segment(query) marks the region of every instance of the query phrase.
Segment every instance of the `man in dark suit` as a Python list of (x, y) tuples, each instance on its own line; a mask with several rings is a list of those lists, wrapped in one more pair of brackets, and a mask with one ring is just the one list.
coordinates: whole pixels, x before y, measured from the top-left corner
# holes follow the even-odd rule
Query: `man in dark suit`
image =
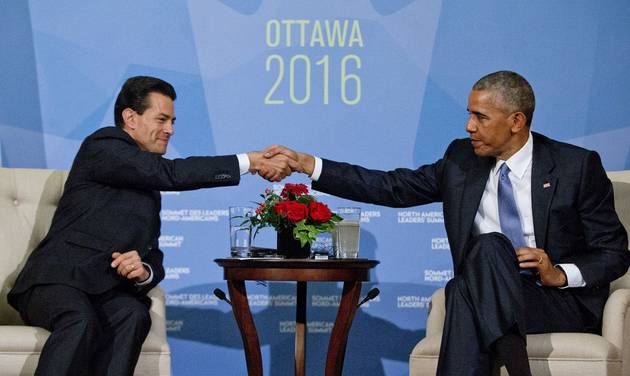
[(44, 328), (52, 332), (41, 353), (36, 375), (132, 375), (143, 343), (151, 325), (149, 314), (150, 299), (145, 294), (164, 278), (163, 255), (159, 248), (161, 191), (180, 191), (223, 186), (238, 185), (241, 174), (265, 168), (264, 177), (275, 182), (292, 172), (288, 158), (264, 159), (261, 152), (226, 156), (198, 157), (170, 160), (162, 157), (174, 130), (176, 92), (168, 82), (152, 77), (133, 77), (126, 81), (117, 98), (114, 109), (116, 126), (99, 129), (84, 140), (75, 159), (48, 234), (30, 256), (9, 295), (9, 301), (20, 313), (25, 323)]
[(597, 153), (556, 141), (530, 131), (535, 102), (532, 88), (524, 78), (514, 72), (502, 71), (483, 76), (473, 87), (468, 100), (469, 118), (465, 127), (470, 139), (453, 140), (441, 160), (414, 170), (402, 168), (386, 172), (317, 158), (279, 146), (268, 148), (266, 156), (284, 154), (299, 161), (299, 168), (313, 179), (313, 188), (348, 199), (393, 207), (406, 207), (435, 202), (443, 202), (445, 224), (453, 259), (455, 277), (446, 285), (446, 316), (437, 375), (487, 375), (500, 362), (505, 364), (510, 375), (530, 375), (525, 343), (525, 333), (599, 331), (610, 282), (624, 274), (630, 264), (627, 235), (614, 210), (612, 185), (606, 175)]

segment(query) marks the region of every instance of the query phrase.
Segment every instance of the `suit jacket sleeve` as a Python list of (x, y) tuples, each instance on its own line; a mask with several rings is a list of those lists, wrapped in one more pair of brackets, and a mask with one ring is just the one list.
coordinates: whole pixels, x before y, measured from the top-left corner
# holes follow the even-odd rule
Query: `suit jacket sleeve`
[(448, 148), (443, 158), (432, 164), (424, 165), (414, 170), (403, 168), (387, 171), (373, 170), (358, 166), (324, 159), (320, 178), (312, 185), (314, 189), (340, 197), (356, 201), (392, 207), (408, 207), (442, 201), (443, 178), (445, 166), (448, 162), (450, 153), (453, 148), (454, 142)]
[(142, 151), (137, 146), (124, 138), (106, 135), (87, 140), (81, 148), (86, 158), (82, 160), (91, 165), (86, 167), (90, 174), (89, 179), (118, 188), (145, 189), (164, 191), (174, 190), (179, 191), (222, 186), (235, 185), (240, 182), (240, 172), (236, 155), (208, 157), (193, 157), (169, 160), (156, 153)]
[(586, 245), (586, 251), (577, 254), (573, 260), (582, 273), (587, 286), (594, 287), (605, 285), (622, 276), (627, 271), (630, 264), (630, 252), (628, 252), (628, 241), (626, 232), (619, 220), (615, 210), (612, 184), (607, 177), (598, 154), (590, 151), (582, 161), (581, 182), (577, 199), (577, 211), (582, 224), (584, 241)]

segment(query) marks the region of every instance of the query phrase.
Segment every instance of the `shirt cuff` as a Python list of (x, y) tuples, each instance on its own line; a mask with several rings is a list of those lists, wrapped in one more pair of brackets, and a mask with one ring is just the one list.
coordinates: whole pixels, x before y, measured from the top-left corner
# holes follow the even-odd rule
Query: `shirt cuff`
[(249, 172), (250, 165), (250, 161), (249, 158), (246, 153), (236, 154), (239, 163), (239, 167), (240, 173), (241, 175), (245, 174)]
[(149, 264), (143, 262), (144, 267), (148, 270), (149, 274), (149, 277), (145, 280), (141, 282), (136, 282), (135, 285), (138, 286), (138, 287), (147, 285), (151, 283), (153, 279), (153, 273), (152, 269)]
[(561, 288), (561, 289), (566, 288), (573, 288), (582, 287), (586, 286), (586, 282), (584, 280), (580, 270), (575, 264), (557, 264), (556, 266), (561, 268), (564, 272), (567, 278), (567, 286)]
[(313, 181), (317, 181), (320, 177), (322, 171), (323, 163), (321, 158), (314, 156), (315, 162), (313, 172), (309, 178)]

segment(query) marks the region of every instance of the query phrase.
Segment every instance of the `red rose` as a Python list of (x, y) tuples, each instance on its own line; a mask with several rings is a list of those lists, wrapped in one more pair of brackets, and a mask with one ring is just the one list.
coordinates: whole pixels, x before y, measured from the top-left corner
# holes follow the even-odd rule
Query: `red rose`
[(296, 202), (289, 201), (287, 207), (287, 217), (291, 223), (296, 223), (307, 218), (308, 216), (308, 207), (304, 204)]
[(287, 207), (289, 203), (288, 201), (281, 201), (283, 202), (278, 202), (274, 204), (274, 210), (276, 213), (277, 214), (286, 216), (287, 212)]
[(302, 194), (308, 194), (308, 189), (306, 185), (304, 184), (296, 184), (286, 183), (281, 193), (281, 197), (288, 198), (290, 194), (297, 196), (301, 195)]
[(310, 204), (310, 216), (315, 222), (322, 223), (329, 221), (332, 215), (331, 211), (325, 204), (313, 201)]

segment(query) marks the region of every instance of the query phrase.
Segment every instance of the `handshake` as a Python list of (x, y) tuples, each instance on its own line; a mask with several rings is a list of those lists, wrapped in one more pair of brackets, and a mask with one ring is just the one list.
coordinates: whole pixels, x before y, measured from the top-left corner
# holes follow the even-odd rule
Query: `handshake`
[(249, 172), (253, 174), (257, 173), (262, 177), (269, 181), (274, 182), (280, 181), (294, 172), (306, 173), (309, 177), (313, 172), (315, 161), (314, 157), (308, 154), (297, 152), (281, 145), (273, 145), (261, 151), (247, 153), (250, 161), (250, 165)]

